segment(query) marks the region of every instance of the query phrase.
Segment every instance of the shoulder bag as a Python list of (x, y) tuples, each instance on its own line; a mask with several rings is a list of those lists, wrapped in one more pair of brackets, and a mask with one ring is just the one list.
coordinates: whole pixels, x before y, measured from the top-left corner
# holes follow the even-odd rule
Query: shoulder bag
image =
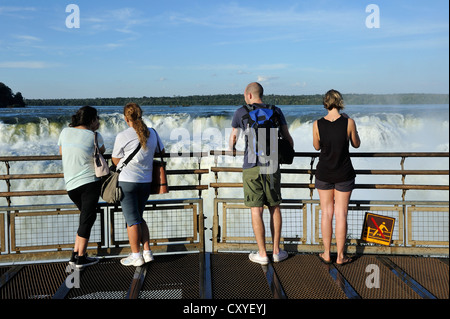
[(279, 164), (292, 164), (295, 155), (295, 151), (292, 147), (290, 143), (285, 139), (279, 138), (278, 143), (278, 160)]
[(102, 199), (108, 203), (115, 204), (119, 203), (123, 196), (121, 188), (118, 185), (118, 181), (119, 175), (123, 167), (127, 165), (140, 149), (141, 147), (140, 143), (133, 153), (129, 155), (127, 159), (124, 162), (121, 168), (111, 173), (109, 177), (103, 182), (101, 189), (101, 195)]
[(106, 161), (100, 152), (98, 145), (97, 134), (97, 132), (94, 132), (95, 137), (94, 138), (94, 166), (96, 177), (103, 177), (108, 175), (110, 171)]
[(152, 128), (156, 135), (156, 141), (157, 145), (156, 152), (160, 154), (160, 160), (153, 160), (152, 181), (151, 186), (151, 190), (150, 194), (164, 194), (169, 192), (168, 187), (166, 172), (166, 164), (163, 159), (158, 140), (158, 136), (155, 130)]

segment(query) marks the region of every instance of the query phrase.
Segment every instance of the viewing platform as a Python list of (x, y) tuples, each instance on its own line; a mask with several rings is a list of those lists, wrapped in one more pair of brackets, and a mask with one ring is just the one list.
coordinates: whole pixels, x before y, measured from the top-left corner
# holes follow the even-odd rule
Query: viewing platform
[(449, 299), (449, 258), (368, 255), (354, 256), (353, 263), (342, 266), (334, 264), (325, 264), (314, 254), (291, 254), (285, 261), (264, 266), (251, 262), (246, 253), (185, 253), (156, 255), (155, 260), (140, 267), (125, 267), (121, 265), (118, 258), (102, 258), (100, 262), (81, 271), (73, 271), (66, 262), (38, 263), (22, 265), (13, 265), (0, 267), (0, 299), (189, 299), (198, 300), (225, 299), (318, 299), (322, 300), (339, 299)]
[[(354, 259), (348, 265), (325, 264), (317, 256), (323, 249), (320, 227), (321, 210), (319, 200), (313, 196), (314, 163), (320, 153), (296, 153), (295, 166), (281, 165), (283, 202), (281, 206), (283, 219), (281, 247), (289, 253), (288, 260), (263, 266), (249, 261), (248, 252), (257, 250), (252, 230), (250, 214), (242, 199), (241, 165), (232, 163), (223, 166), (224, 159), (242, 156), (241, 152), (212, 151), (208, 153), (167, 154), (170, 194), (151, 196), (144, 213), (149, 229), (155, 260), (140, 267), (123, 267), (119, 260), (130, 252), (121, 207), (99, 202), (97, 219), (92, 231), (88, 253), (101, 259), (99, 263), (80, 271), (67, 267), (78, 223), (78, 211), (68, 198), (62, 182), (61, 156), (0, 157), (0, 300), (58, 299), (105, 299), (109, 300), (136, 299), (186, 300), (174, 304), (175, 312), (193, 311), (208, 300), (234, 300), (234, 308), (228, 305), (215, 309), (222, 314), (239, 313), (238, 300), (254, 300), (258, 306), (275, 299), (298, 300), (368, 299), (372, 300), (449, 299), (449, 236), (448, 167), (449, 153), (351, 153), (351, 157), (367, 159), (376, 169), (368, 169), (354, 164), (358, 176), (356, 190), (382, 191), (388, 199), (376, 199), (375, 193), (368, 193), (368, 198), (352, 200), (349, 207), (346, 253)], [(361, 239), (364, 217), (367, 212), (394, 218), (395, 224), (390, 245), (374, 244)], [(38, 173), (26, 171), (28, 161), (42, 161), (44, 167), (51, 166), (52, 170)], [(434, 169), (434, 164), (423, 165), (419, 168), (406, 169), (407, 162), (421, 158), (448, 169)], [(179, 169), (172, 161), (190, 162), (192, 167)], [(265, 216), (266, 234), (271, 235), (267, 216)], [(399, 160), (399, 167), (392, 167), (392, 159)], [(435, 176), (441, 176), (445, 183), (436, 183)], [(271, 238), (267, 238), (268, 250), (271, 251)], [(266, 314), (275, 310), (265, 308)], [(263, 309), (255, 306), (254, 312)]]

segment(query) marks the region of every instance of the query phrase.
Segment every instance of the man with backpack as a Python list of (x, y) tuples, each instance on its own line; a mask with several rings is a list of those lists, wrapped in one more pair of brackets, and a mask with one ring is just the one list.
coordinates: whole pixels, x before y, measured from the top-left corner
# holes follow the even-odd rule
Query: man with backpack
[(246, 105), (236, 110), (232, 120), (232, 130), (229, 142), (230, 149), (234, 150), (238, 139), (241, 133), (245, 135), (245, 147), (243, 169), (243, 178), (244, 200), (245, 205), (251, 208), (252, 225), (259, 251), (248, 256), (250, 260), (263, 265), (268, 264), (269, 260), (266, 250), (265, 239), (265, 228), (262, 216), (263, 216), (264, 205), (268, 206), (270, 214), (270, 219), (273, 242), (273, 261), (278, 262), (288, 258), (288, 253), (279, 248), (282, 224), (282, 220), (280, 208), (281, 199), (281, 176), (279, 168), (278, 144), (279, 140), (279, 135), (289, 143), (293, 150), (293, 141), (288, 129), (287, 123), (280, 108), (262, 103), (263, 88), (259, 83), (253, 82), (246, 87), (244, 94)]

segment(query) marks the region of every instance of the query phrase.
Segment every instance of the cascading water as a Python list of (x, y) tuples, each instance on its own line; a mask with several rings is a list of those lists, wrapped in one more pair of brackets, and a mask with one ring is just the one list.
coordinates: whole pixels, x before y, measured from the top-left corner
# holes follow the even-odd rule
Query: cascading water
[[(356, 150), (350, 147), (350, 152), (449, 152), (449, 105), (406, 105), (376, 106), (366, 105), (364, 106), (347, 106), (344, 111), (350, 116), (355, 119), (362, 143), (360, 148)], [(173, 107), (144, 106), (144, 120), (148, 126), (156, 129), (162, 138), (167, 152), (177, 153), (182, 152), (220, 150), (228, 148), (228, 138), (231, 131), (231, 117), (238, 106), (207, 106)], [(19, 110), (5, 109), (0, 110), (0, 156), (47, 155), (58, 155), (57, 141), (61, 130), (69, 124), (71, 115), (75, 113), (78, 107), (29, 107)], [(296, 152), (315, 152), (312, 143), (312, 125), (314, 120), (326, 115), (326, 111), (320, 106), (281, 106), (289, 125), (289, 129), (294, 140)], [(100, 126), (99, 131), (104, 137), (107, 153), (111, 153), (117, 133), (127, 128), (122, 113), (122, 107), (104, 107), (97, 107), (100, 117)], [(59, 162), (43, 162), (25, 163), (17, 162), (11, 167), (12, 173), (53, 173), (63, 171)], [(353, 163), (356, 169), (400, 169), (400, 162), (399, 158), (379, 160), (364, 158), (352, 158)], [(45, 188), (50, 189), (64, 189), (63, 180), (14, 180), (12, 184), (13, 189), (20, 190)], [(392, 199), (399, 200), (401, 191), (361, 190), (354, 190), (353, 199)], [(448, 169), (448, 160), (411, 159), (406, 160), (405, 169)], [(400, 176), (371, 176), (359, 175), (356, 183), (401, 183)], [(448, 184), (448, 176), (416, 177), (408, 175), (408, 182), (428, 184), (431, 177), (433, 184)], [(169, 161), (169, 169), (196, 168), (196, 159), (176, 158)], [(309, 198), (309, 190), (283, 190), (283, 196), (287, 198)], [(242, 157), (221, 157), (218, 165), (241, 167)], [(309, 183), (309, 176), (286, 175), (282, 177), (284, 183)], [(189, 184), (196, 183), (194, 176), (177, 176), (171, 183)], [(68, 202), (68, 199), (60, 197), (35, 198), (39, 203)], [(426, 194), (424, 199), (448, 200), (448, 195), (441, 192)], [(309, 159), (296, 159), (290, 168), (309, 168)], [(242, 196), (242, 190), (232, 189), (222, 189), (221, 194), (235, 197)], [(221, 173), (224, 180), (232, 182), (239, 181), (239, 174)], [(201, 165), (205, 168), (214, 166), (214, 158), (210, 156), (203, 159)], [(29, 198), (14, 198), (15, 204), (31, 204)], [(202, 183), (213, 182), (212, 174), (202, 177)], [(237, 144), (237, 150), (243, 150), (244, 146), (243, 137)], [(0, 183), (0, 192), (5, 190), (5, 183)], [(0, 173), (5, 173), (5, 167), (0, 166)], [(182, 196), (173, 191), (169, 196)], [(207, 196), (214, 191), (210, 191), (202, 193)]]

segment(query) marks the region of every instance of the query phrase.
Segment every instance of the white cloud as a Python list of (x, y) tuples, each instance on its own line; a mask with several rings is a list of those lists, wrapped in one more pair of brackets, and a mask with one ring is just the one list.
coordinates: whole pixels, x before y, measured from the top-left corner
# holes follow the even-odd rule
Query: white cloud
[(61, 66), (61, 64), (55, 63), (51, 63), (40, 61), (11, 61), (7, 62), (0, 62), (0, 68), (15, 68), (36, 69), (43, 69), (57, 67)]
[(223, 29), (233, 29), (246, 28), (250, 31), (254, 30), (256, 25), (260, 30), (265, 30), (280, 27), (284, 29), (291, 28), (291, 32), (296, 33), (299, 29), (303, 30), (315, 28), (322, 26), (337, 28), (341, 28), (351, 21), (361, 18), (361, 13), (356, 10), (342, 10), (336, 13), (336, 10), (316, 9), (311, 9), (305, 10), (297, 8), (297, 6), (288, 7), (284, 6), (280, 9), (261, 9), (257, 7), (245, 6), (234, 3), (227, 5), (221, 5), (204, 13), (192, 12), (172, 12), (167, 20), (177, 24), (188, 24)]
[(0, 14), (11, 13), (21, 12), (26, 11), (36, 11), (36, 8), (32, 7), (20, 7), (6, 6), (2, 6), (4, 7), (0, 7)]
[(267, 64), (258, 66), (257, 69), (264, 70), (276, 70), (285, 69), (289, 67), (289, 65), (287, 64), (280, 63), (276, 64)]
[(299, 81), (295, 83), (291, 86), (298, 88), (303, 88), (307, 86), (307, 83), (304, 81)]
[(18, 35), (14, 37), (20, 40), (29, 41), (39, 42), (37, 41), (43, 41), (39, 38), (34, 36), (28, 35)]
[(269, 82), (269, 81), (278, 79), (280, 77), (274, 76), (263, 76), (259, 75), (257, 78), (257, 82)]
[(98, 31), (98, 32), (114, 30), (114, 31), (127, 34), (137, 34), (135, 28), (144, 24), (150, 20), (141, 18), (142, 13), (136, 9), (132, 8), (121, 8), (119, 9), (111, 10), (95, 15), (90, 15), (83, 19), (83, 21), (88, 22), (90, 27), (91, 31)]

